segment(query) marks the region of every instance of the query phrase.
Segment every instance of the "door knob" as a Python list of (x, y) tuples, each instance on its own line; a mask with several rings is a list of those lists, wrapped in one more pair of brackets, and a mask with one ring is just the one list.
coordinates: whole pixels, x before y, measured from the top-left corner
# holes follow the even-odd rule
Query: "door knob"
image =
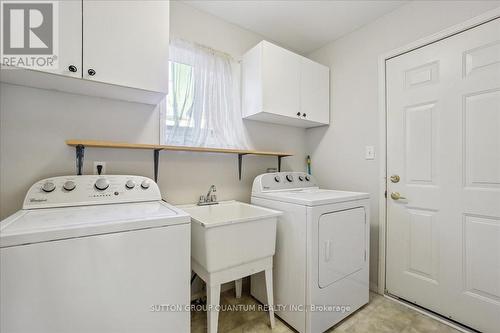
[(74, 65), (69, 65), (68, 70), (71, 72), (77, 72), (77, 67)]
[(391, 198), (394, 200), (406, 199), (405, 197), (401, 196), (399, 192), (392, 192), (391, 194)]
[(89, 69), (88, 71), (88, 75), (93, 76), (97, 73), (96, 72), (94, 69)]
[(400, 180), (400, 176), (398, 175), (392, 175), (390, 178), (391, 182), (394, 183), (398, 183)]

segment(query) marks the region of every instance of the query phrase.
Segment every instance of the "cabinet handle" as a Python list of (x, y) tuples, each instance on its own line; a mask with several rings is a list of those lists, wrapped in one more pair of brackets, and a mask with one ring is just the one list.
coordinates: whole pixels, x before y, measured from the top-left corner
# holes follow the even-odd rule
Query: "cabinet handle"
[(89, 69), (88, 71), (88, 75), (93, 76), (97, 73), (96, 72), (94, 69)]
[(301, 113), (299, 112), (298, 111), (296, 115), (299, 117), (301, 116)]
[(326, 240), (325, 243), (325, 262), (329, 262), (331, 257), (331, 242), (330, 240)]
[(74, 65), (69, 65), (68, 69), (69, 71), (75, 73), (73, 72), (77, 72), (77, 67)]
[(306, 114), (306, 113), (303, 113), (302, 115), (305, 119), (307, 115)]

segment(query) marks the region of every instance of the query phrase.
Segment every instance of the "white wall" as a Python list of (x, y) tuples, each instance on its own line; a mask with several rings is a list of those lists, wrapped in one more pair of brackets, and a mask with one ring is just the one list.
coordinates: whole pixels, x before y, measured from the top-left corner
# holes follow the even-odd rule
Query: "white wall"
[(378, 261), (378, 227), (379, 173), (380, 160), (364, 160), (364, 150), (366, 145), (377, 146), (379, 142), (378, 85), (378, 59), (380, 55), (459, 23), (500, 5), (500, 1), (413, 1), (370, 24), (333, 42), (309, 55), (313, 59), (331, 67), (331, 126), (307, 130), (308, 148), (312, 157), (312, 171), (322, 185), (331, 188), (369, 192), (371, 196), (371, 232), (370, 279), (373, 288), (377, 285)]
[[(26, 190), (36, 181), (42, 178), (75, 173), (74, 149), (65, 145), (64, 140), (69, 138), (113, 140), (146, 143), (159, 143), (159, 111), (155, 107), (106, 99), (82, 96), (38, 89), (1, 84), (0, 89), (0, 219), (20, 209)], [(195, 202), (200, 194), (205, 193), (211, 184), (217, 184), (219, 200), (235, 199), (249, 201), (251, 185), (254, 177), (268, 168), (277, 166), (277, 159), (270, 157), (244, 156), (243, 180), (238, 182), (237, 155), (161, 152), (159, 184), (164, 198), (174, 203), (184, 203)], [(171, 36), (197, 42), (231, 54), (236, 59), (261, 40), (261, 36), (235, 26), (176, 1), (171, 1)], [(305, 130), (248, 121), (245, 125), (255, 149), (292, 151), (296, 156), (283, 159), (283, 170), (303, 170), (305, 162)], [(91, 173), (93, 161), (107, 161), (107, 173), (120, 174), (136, 174), (153, 177), (153, 159), (151, 151), (98, 149), (87, 148), (85, 154), (84, 173)]]

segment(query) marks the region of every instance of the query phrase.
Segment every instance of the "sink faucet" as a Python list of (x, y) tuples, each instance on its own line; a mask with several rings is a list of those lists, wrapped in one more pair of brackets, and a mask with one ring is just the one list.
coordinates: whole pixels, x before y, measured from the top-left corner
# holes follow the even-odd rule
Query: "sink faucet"
[(211, 205), (218, 204), (217, 199), (215, 192), (216, 192), (216, 187), (215, 185), (211, 185), (206, 195), (206, 196), (201, 195), (199, 199), (198, 205), (200, 206), (207, 205)]

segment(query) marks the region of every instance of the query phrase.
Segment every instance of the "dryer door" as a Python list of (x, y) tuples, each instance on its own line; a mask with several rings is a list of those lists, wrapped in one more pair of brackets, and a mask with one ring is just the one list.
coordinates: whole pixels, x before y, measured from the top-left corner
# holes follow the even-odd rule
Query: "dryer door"
[(324, 214), (320, 216), (318, 228), (318, 247), (319, 287), (324, 288), (337, 281), (362, 269), (366, 260), (365, 236), (365, 225), (366, 217), (364, 208), (360, 207), (351, 209)]

